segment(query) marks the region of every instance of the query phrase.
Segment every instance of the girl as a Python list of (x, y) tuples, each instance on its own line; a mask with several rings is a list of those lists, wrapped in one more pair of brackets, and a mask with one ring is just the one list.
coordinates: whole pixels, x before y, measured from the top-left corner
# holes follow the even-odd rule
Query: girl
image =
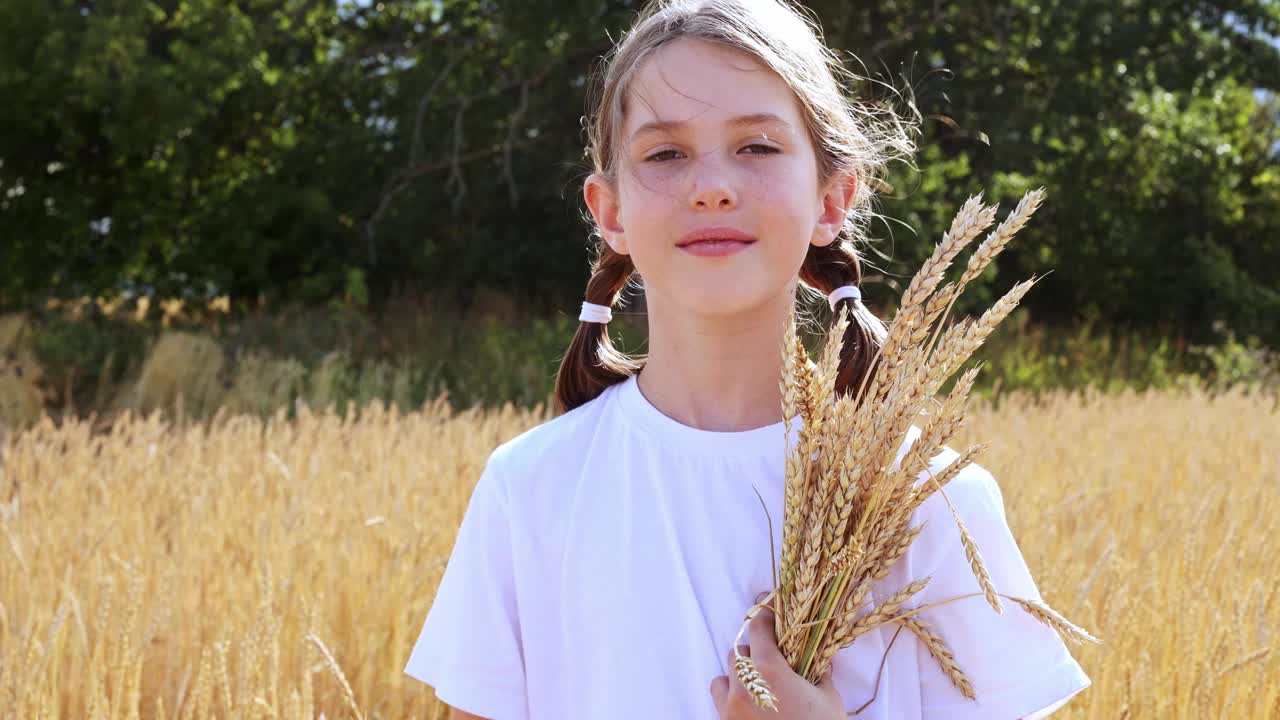
[[(771, 615), (764, 611), (751, 623), (749, 651), (778, 698), (778, 713), (755, 708), (732, 673), (732, 644), (745, 612), (773, 584), (769, 526), (758, 491), (772, 519), (772, 547), (780, 549), (785, 445), (781, 402), (781, 338), (799, 290), (821, 290), (833, 308), (853, 311), (836, 389), (855, 390), (885, 335), (885, 326), (859, 301), (860, 257), (855, 250), (875, 174), (890, 159), (914, 151), (904, 123), (875, 120), (840, 90), (841, 67), (805, 16), (782, 0), (663, 0), (649, 4), (612, 53), (595, 93), (589, 139), (594, 168), (583, 191), (599, 240), (578, 329), (556, 378), (559, 415), (492, 450), (471, 497), (441, 583), (405, 671), (428, 685), (461, 717), (588, 720), (644, 718), (844, 718), (855, 710), (875, 720), (1042, 718), (1091, 682), (1054, 632), (1015, 607), (998, 615), (979, 595), (921, 613), (952, 650), (977, 699), (950, 681), (912, 632), (903, 632), (885, 656), (893, 627), (870, 632), (836, 655), (829, 674), (816, 687), (791, 671), (777, 649)], [(915, 512), (926, 528), (866, 601), (868, 610), (915, 578), (932, 576), (912, 606), (979, 591), (942, 495), (936, 493)], [(948, 485), (947, 494), (979, 545), (995, 586), (1005, 594), (1041, 599), (1005, 519), (1001, 490), (989, 472), (974, 463)], [(641, 361), (616, 352), (606, 331), (611, 307), (633, 275), (643, 278), (651, 350)], [(935, 473), (958, 455), (949, 448), (933, 460)], [(897, 462), (921, 431), (913, 426)]]

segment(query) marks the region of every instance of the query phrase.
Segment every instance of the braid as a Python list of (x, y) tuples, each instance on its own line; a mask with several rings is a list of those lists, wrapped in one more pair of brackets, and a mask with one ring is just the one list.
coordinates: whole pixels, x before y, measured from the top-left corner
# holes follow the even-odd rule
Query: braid
[[(565, 413), (597, 397), (608, 387), (628, 379), (643, 367), (643, 363), (614, 348), (605, 323), (582, 321), (579, 325), (557, 371), (555, 394), (557, 413)], [(585, 295), (586, 302), (612, 307), (635, 271), (631, 256), (615, 252), (601, 239), (597, 244), (599, 255), (592, 265)]]
[[(851, 320), (842, 340), (842, 346), (836, 382), (836, 392), (846, 396), (858, 390), (864, 377), (872, 372), (887, 333), (885, 324), (861, 303), (853, 303), (852, 298), (842, 298), (836, 302), (836, 318), (843, 302), (849, 304)], [(826, 246), (811, 246), (800, 271), (801, 280), (827, 294), (842, 286), (849, 285), (861, 286), (862, 277), (861, 262), (855, 248), (841, 237)]]

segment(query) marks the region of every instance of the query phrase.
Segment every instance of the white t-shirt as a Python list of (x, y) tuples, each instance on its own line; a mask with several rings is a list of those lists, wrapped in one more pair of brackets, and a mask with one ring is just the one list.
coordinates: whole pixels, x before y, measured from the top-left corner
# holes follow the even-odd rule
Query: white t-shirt
[[(450, 559), (404, 672), (435, 688), (437, 697), (455, 708), (493, 720), (717, 719), (709, 686), (714, 676), (728, 674), (727, 653), (757, 593), (773, 589), (768, 522), (756, 491), (763, 497), (772, 521), (774, 552), (781, 552), (785, 425), (781, 423), (736, 433), (693, 429), (663, 414), (644, 397), (634, 375), (591, 401), (506, 441), (492, 452), (469, 501)], [(920, 613), (948, 645), (976, 691), (976, 702), (957, 691), (915, 635), (904, 627), (887, 656), (876, 699), (857, 717), (872, 720), (1012, 720), (1043, 716), (1092, 683), (1055, 632), (1006, 599), (999, 616), (980, 594)], [(904, 605), (912, 607), (981, 590), (967, 563), (953, 516), (938, 492), (917, 508), (912, 525), (925, 521), (926, 527), (886, 577), (874, 584), (864, 612), (920, 576), (933, 576), (927, 587)], [(1042, 599), (1006, 521), (1000, 489), (991, 474), (975, 462), (946, 485), (946, 493), (976, 542), (998, 593)], [(850, 712), (869, 700), (885, 648), (897, 624), (866, 633), (833, 657), (834, 680)], [(947, 447), (931, 463), (935, 473), (958, 455)], [(921, 430), (913, 425), (895, 465)], [(798, 419), (792, 423), (792, 448), (799, 433)]]

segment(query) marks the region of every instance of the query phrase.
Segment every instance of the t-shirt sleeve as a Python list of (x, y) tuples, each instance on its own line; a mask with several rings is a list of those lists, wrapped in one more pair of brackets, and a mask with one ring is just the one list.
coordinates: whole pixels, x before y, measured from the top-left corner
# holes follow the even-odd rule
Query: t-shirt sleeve
[(492, 720), (517, 720), (528, 717), (523, 648), (517, 613), (510, 518), (504, 486), (492, 453), (473, 491), (456, 536), (455, 543), (424, 624), (406, 666), (405, 673), (435, 688), (436, 697), (454, 708)]
[[(909, 605), (916, 607), (971, 593), (979, 594), (922, 611), (919, 615), (953, 652), (955, 663), (970, 681), (977, 700), (967, 698), (953, 683), (922, 641), (916, 637), (923, 719), (959, 720), (1039, 720), (1063, 706), (1072, 697), (1092, 684), (1059, 635), (1006, 597), (999, 597), (1004, 614), (998, 614), (981, 594), (982, 590), (971, 569), (954, 518), (939, 492), (925, 502), (935, 506), (927, 523), (945, 525), (925, 530), (934, 538), (937, 561), (927, 586)], [(973, 464), (946, 486), (947, 496), (975, 542), (997, 594), (1043, 601), (1009, 526), (999, 486), (987, 470)], [(904, 628), (903, 635), (916, 636)]]

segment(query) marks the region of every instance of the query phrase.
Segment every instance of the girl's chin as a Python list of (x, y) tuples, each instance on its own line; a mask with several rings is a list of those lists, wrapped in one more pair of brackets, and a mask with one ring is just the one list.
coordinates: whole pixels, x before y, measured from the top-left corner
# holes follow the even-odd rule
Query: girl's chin
[(736, 315), (759, 309), (769, 295), (768, 292), (738, 283), (719, 286), (711, 284), (699, 285), (696, 291), (677, 293), (678, 303), (689, 313), (711, 316), (725, 316)]

